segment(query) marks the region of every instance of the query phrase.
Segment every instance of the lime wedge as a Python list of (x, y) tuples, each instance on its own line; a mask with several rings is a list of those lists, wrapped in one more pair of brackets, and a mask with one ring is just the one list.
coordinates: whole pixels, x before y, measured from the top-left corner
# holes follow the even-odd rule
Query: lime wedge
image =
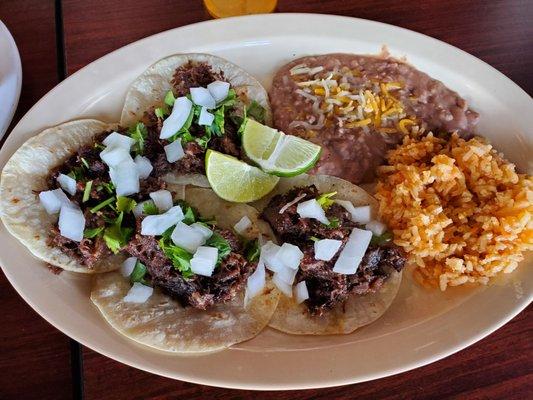
[(285, 177), (291, 177), (304, 173), (313, 167), (319, 159), (321, 151), (321, 147), (297, 136), (288, 135), (250, 119), (246, 123), (242, 138), (242, 145), (247, 157), (263, 169), (264, 171), (274, 175)]
[(235, 202), (249, 202), (257, 200), (263, 197), (273, 189), (279, 181), (278, 177), (270, 175), (262, 171), (258, 168), (250, 165), (231, 156), (212, 150), (208, 150), (205, 159), (206, 176), (212, 188), (218, 196), (228, 201)]

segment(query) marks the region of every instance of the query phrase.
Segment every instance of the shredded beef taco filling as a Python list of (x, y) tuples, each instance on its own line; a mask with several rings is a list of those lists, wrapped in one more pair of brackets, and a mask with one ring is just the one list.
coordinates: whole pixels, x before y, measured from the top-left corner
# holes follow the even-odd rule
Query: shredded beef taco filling
[[(333, 267), (339, 255), (347, 242), (352, 229), (360, 226), (352, 221), (349, 213), (341, 206), (333, 203), (326, 211), (326, 216), (330, 222), (329, 226), (311, 218), (301, 218), (297, 211), (297, 206), (299, 202), (317, 198), (320, 194), (315, 186), (295, 188), (286, 193), (273, 197), (267, 206), (263, 211), (262, 216), (270, 225), (280, 241), (290, 243), (299, 247), (304, 255), (294, 282), (306, 281), (309, 297), (305, 302), (310, 312), (315, 315), (320, 315), (342, 303), (351, 295), (361, 295), (378, 291), (394, 269), (401, 272), (405, 262), (405, 255), (401, 249), (390, 243), (379, 243), (379, 238), (375, 237), (368, 248), (355, 274), (346, 275), (333, 272)], [(316, 260), (313, 240), (334, 239), (343, 241), (340, 249), (330, 261)], [(299, 198), (298, 202), (287, 207), (285, 206)]]

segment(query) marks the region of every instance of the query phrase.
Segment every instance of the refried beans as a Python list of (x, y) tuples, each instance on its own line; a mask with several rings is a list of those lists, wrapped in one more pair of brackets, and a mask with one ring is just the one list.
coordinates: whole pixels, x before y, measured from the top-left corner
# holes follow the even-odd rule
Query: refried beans
[(405, 135), (421, 135), (430, 131), (439, 134), (457, 131), (462, 136), (470, 135), (478, 120), (478, 114), (468, 108), (466, 101), (439, 81), (433, 79), (426, 74), (405, 63), (393, 58), (346, 54), (328, 54), (317, 56), (303, 57), (283, 66), (275, 75), (270, 93), (275, 127), (286, 133), (303, 137), (322, 146), (322, 156), (318, 164), (311, 172), (337, 176), (355, 183), (372, 182), (376, 168), (383, 163), (386, 152), (400, 142)]

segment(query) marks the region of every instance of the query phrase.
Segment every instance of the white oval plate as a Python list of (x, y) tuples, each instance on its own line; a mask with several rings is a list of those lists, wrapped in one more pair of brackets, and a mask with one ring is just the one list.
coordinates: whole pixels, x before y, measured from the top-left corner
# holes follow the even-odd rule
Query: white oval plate
[[(177, 357), (137, 345), (114, 332), (104, 321), (89, 300), (89, 282), (88, 277), (64, 272), (58, 276), (53, 275), (2, 227), (0, 231), (0, 262), (8, 278), (24, 299), (50, 323), (84, 345), (121, 362), (154, 373), (187, 381), (224, 387), (258, 389), (293, 389), (323, 387), (359, 382), (391, 375), (427, 364), (451, 354), (479, 340), (507, 322), (529, 304), (533, 296), (533, 276), (525, 265), (503, 280), (488, 288), (468, 289), (451, 289), (444, 293), (422, 290), (413, 284), (409, 272), (405, 276), (399, 296), (385, 315), (375, 323), (350, 335), (319, 337), (300, 337), (286, 335), (267, 329), (256, 338), (224, 352), (195, 358)], [(449, 45), (419, 34), (392, 26), (364, 20), (332, 16), (297, 14), (272, 14), (211, 21), (168, 31), (131, 44), (100, 59), (74, 74), (51, 91), (29, 111), (12, 132), (0, 154), (0, 166), (28, 138), (48, 126), (79, 117), (95, 117), (112, 121), (118, 120), (124, 96), (129, 83), (149, 65), (162, 57), (181, 52), (207, 52), (222, 56), (242, 66), (257, 77), (268, 87), (271, 77), (278, 67), (298, 56), (330, 52), (377, 53), (385, 43), (394, 56), (404, 56), (417, 67), (459, 92), (481, 115), (480, 131), (522, 169), (526, 170), (532, 141), (533, 105), (530, 97), (502, 74), (475, 58)]]
[(0, 113), (0, 139), (3, 137), (14, 115), (20, 94), (22, 79), (21, 61), (17, 47), (13, 38), (6, 26), (0, 20)]

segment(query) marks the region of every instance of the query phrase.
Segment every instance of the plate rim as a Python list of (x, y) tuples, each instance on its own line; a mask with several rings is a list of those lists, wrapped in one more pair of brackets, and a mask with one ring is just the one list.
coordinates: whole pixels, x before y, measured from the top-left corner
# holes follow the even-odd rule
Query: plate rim
[[(111, 353), (97, 345), (89, 345), (85, 339), (81, 340), (70, 333), (69, 329), (60, 328), (50, 320), (48, 315), (38, 305), (28, 300), (21, 287), (14, 284), (11, 274), (4, 267), (6, 258), (0, 253), (0, 265), (10, 283), (24, 300), (42, 317), (54, 327), (86, 346), (110, 358), (127, 365), (173, 379), (179, 379), (200, 384), (229, 388), (264, 390), (280, 390), (317, 388), (330, 387), (373, 380), (411, 370), (437, 361), (455, 353), (475, 343), (501, 327), (525, 309), (532, 300), (533, 295), (527, 296), (521, 304), (489, 327), (485, 329), (477, 335), (470, 336), (470, 340), (464, 341), (450, 350), (446, 350), (436, 353), (431, 357), (427, 357), (422, 361), (414, 361), (396, 368), (352, 379), (342, 379), (328, 378), (315, 384), (303, 385), (279, 385), (252, 383), (240, 384), (226, 380), (206, 379), (202, 377), (179, 376), (164, 373), (150, 366), (137, 364), (124, 357)], [(449, 44), (426, 35), (411, 30), (380, 22), (350, 17), (321, 14), (301, 13), (281, 13), (277, 14), (271, 14), (233, 17), (220, 20), (208, 20), (167, 30), (141, 39), (119, 48), (93, 61), (71, 75), (53, 88), (35, 104), (31, 108), (21, 119), (13, 129), (12, 132), (16, 130), (29, 113), (63, 85), (68, 80), (75, 80), (79, 74), (93, 65), (131, 46), (140, 45), (144, 42), (166, 34), (170, 32), (188, 29), (197, 29), (204, 25), (213, 25), (231, 23), (236, 20), (260, 18), (298, 18), (315, 17), (348, 20), (353, 23), (358, 23), (362, 21), (389, 29), (405, 31), (412, 35), (426, 38), (445, 46), (455, 52), (459, 51), (462, 56), (466, 56), (472, 61), (483, 64), (487, 68), (498, 74), (500, 78), (505, 80), (528, 97), (527, 92), (509, 78), (492, 66), (468, 53)], [(6, 141), (16, 140), (10, 134)]]

